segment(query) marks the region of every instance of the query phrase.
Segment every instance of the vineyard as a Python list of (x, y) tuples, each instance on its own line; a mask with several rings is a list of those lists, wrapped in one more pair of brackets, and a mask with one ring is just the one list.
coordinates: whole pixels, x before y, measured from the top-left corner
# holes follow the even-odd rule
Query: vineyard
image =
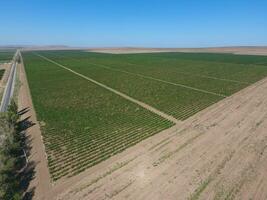
[[(52, 178), (55, 181), (63, 177), (71, 177), (141, 141), (174, 125), (172, 122), (100, 86), (81, 77), (87, 77), (127, 95), (179, 120), (184, 120), (207, 107), (261, 79), (267, 75), (266, 57), (260, 56), (241, 56), (218, 54), (204, 54), (200, 57), (199, 54), (169, 53), (130, 54), (120, 55), (93, 53), (78, 51), (41, 51), (37, 52), (23, 52), (23, 57), (28, 80), (34, 105), (41, 128), (47, 154), (49, 167)], [(70, 70), (76, 72), (71, 74)], [(68, 70), (61, 67), (65, 66)]]
[[(267, 68), (263, 65), (255, 65), (255, 56), (241, 56), (240, 61), (241, 64), (237, 64), (235, 59), (230, 63), (220, 62), (224, 55), (217, 55), (221, 60), (215, 62), (211, 53), (211, 61), (201, 60), (197, 62), (195, 54), (190, 54), (193, 60), (191, 60), (179, 53), (141, 54), (117, 55), (92, 53), (77, 51), (66, 51), (50, 52), (46, 51), (41, 54), (75, 71), (120, 91), (130, 96), (156, 108), (180, 120), (183, 120), (193, 115), (201, 110), (238, 91), (259, 80), (267, 75)], [(266, 57), (258, 56), (258, 62), (263, 62)]]
[(60, 68), (59, 67), (44, 60), (39, 57), (29, 53), (23, 53), (23, 56), (34, 105), (37, 112), (37, 117), (40, 122), (43, 138), (48, 156), (48, 162), (51, 175), (54, 181), (64, 176), (72, 176), (96, 164), (152, 135), (172, 126), (172, 123), (149, 111), (124, 99), (121, 97)]

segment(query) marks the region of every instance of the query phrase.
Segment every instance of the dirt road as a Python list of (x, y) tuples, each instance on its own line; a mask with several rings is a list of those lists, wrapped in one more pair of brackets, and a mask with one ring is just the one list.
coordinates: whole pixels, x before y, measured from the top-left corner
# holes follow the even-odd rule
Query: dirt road
[(42, 139), (40, 128), (38, 123), (31, 98), (30, 92), (23, 63), (18, 65), (19, 71), (19, 78), (21, 83), (18, 96), (18, 107), (19, 111), (28, 110), (26, 113), (21, 116), (21, 120), (28, 119), (26, 120), (30, 122), (34, 124), (34, 125), (28, 128), (26, 132), (26, 135), (28, 139), (29, 145), (30, 150), (31, 148), (30, 154), (28, 158), (30, 163), (35, 164), (35, 172), (34, 179), (32, 180), (28, 189), (28, 192), (33, 191), (34, 195), (34, 199), (39, 200), (45, 199), (44, 196), (48, 194), (51, 189), (52, 185), (50, 181), (50, 177), (48, 169), (47, 164), (45, 149)]
[(175, 127), (148, 139), (75, 177), (58, 182), (49, 194), (47, 199), (95, 199), (151, 199), (155, 200), (162, 199), (267, 199), (267, 170), (267, 78), (223, 100), (204, 110)]

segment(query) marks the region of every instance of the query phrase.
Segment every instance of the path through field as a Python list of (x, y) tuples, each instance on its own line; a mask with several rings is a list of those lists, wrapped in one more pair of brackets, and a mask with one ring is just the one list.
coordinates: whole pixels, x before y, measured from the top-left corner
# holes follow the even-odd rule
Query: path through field
[(151, 106), (137, 100), (125, 94), (107, 86), (88, 77), (73, 70), (50, 59), (44, 56), (37, 54), (36, 55), (60, 67), (76, 75), (85, 79), (110, 91), (132, 102), (162, 117), (171, 121), (176, 124), (180, 123), (180, 121), (171, 116), (168, 115), (152, 107)]
[(48, 199), (119, 199), (204, 199), (267, 199), (267, 182), (266, 178), (267, 158), (267, 78), (256, 83), (198, 113), (181, 124), (152, 137), (103, 162), (72, 178), (58, 182), (49, 194)]
[(91, 63), (91, 65), (99, 66), (107, 69), (124, 73), (133, 75), (144, 78), (157, 81), (159, 82), (166, 83), (172, 85), (173, 85), (184, 88), (191, 90), (197, 91), (203, 93), (209, 94), (221, 97), (226, 97), (226, 95), (216, 93), (201, 89), (196, 88), (181, 84), (175, 83), (174, 83), (167, 81), (152, 77), (136, 73), (129, 72), (124, 70), (114, 69), (105, 65), (103, 65)]

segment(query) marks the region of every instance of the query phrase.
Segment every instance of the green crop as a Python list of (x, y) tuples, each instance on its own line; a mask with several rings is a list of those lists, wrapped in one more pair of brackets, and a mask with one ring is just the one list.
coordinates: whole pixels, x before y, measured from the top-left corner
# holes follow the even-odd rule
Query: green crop
[(267, 57), (261, 56), (250, 56), (226, 54), (186, 53), (157, 53), (117, 55), (109, 54), (92, 53), (81, 51), (41, 51), (37, 52), (23, 52), (23, 56), (34, 105), (37, 113), (37, 117), (40, 122), (44, 141), (48, 158), (49, 168), (54, 180), (67, 176), (72, 176), (118, 153), (152, 135), (172, 126), (171, 122), (135, 104), (48, 61), (38, 55), (44, 56), (74, 71), (147, 104), (179, 120), (184, 120), (205, 108), (263, 78), (267, 75)]
[(72, 176), (120, 152), (144, 139), (161, 131), (173, 125), (173, 123), (105, 89), (79, 77), (37, 56), (30, 53), (23, 53), (24, 62), (30, 87), (34, 105), (41, 128), (48, 158), (49, 169), (54, 181), (64, 176)]
[[(67, 67), (124, 93), (130, 96), (156, 108), (178, 119), (183, 120), (193, 115), (201, 110), (238, 91), (259, 80), (267, 75), (267, 67), (263, 65), (250, 64), (255, 62), (254, 56), (239, 56), (235, 59), (234, 55), (214, 54), (203, 54), (203, 60), (196, 60), (196, 58), (202, 58), (197, 54), (169, 53), (141, 54), (118, 55), (93, 53), (78, 51), (47, 51), (39, 53)], [(181, 87), (174, 84), (179, 84), (198, 89), (204, 92)], [(225, 55), (229, 62), (221, 62)], [(248, 64), (236, 64), (238, 58), (241, 63), (250, 63)], [(261, 61), (267, 58), (260, 55)], [(211, 61), (207, 61), (209, 55)], [(216, 62), (215, 58), (219, 59)], [(233, 59), (230, 60), (229, 56)]]
[(14, 55), (15, 51), (13, 50), (0, 50), (0, 63), (3, 62), (7, 62), (11, 61)]

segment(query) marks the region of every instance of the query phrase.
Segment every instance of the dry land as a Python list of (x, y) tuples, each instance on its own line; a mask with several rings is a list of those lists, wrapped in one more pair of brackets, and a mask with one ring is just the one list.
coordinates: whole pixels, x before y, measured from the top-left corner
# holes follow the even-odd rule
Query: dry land
[(225, 53), (251, 55), (267, 55), (267, 46), (257, 47), (249, 46), (251, 47), (224, 47), (204, 48), (95, 48), (87, 49), (87, 51), (92, 52), (107, 53), (118, 54), (139, 53), (143, 53), (162, 52), (191, 52), (197, 53), (195, 52), (218, 53)]
[[(266, 165), (267, 156), (265, 152), (266, 128), (266, 94), (267, 57), (242, 55), (206, 53), (176, 53), (110, 54), (97, 53), (73, 51), (45, 51), (23, 52), (23, 57), (31, 94), (38, 120), (37, 135), (33, 136), (40, 146), (37, 150), (41, 156), (42, 169), (48, 166), (50, 175), (40, 176), (38, 181), (44, 189), (41, 193), (44, 198), (53, 199), (175, 199), (199, 199), (251, 198), (266, 194), (263, 188), (267, 184), (261, 177)], [(245, 192), (246, 188), (253, 193)], [(42, 132), (38, 131), (39, 125)], [(256, 190), (256, 184), (260, 189)]]

